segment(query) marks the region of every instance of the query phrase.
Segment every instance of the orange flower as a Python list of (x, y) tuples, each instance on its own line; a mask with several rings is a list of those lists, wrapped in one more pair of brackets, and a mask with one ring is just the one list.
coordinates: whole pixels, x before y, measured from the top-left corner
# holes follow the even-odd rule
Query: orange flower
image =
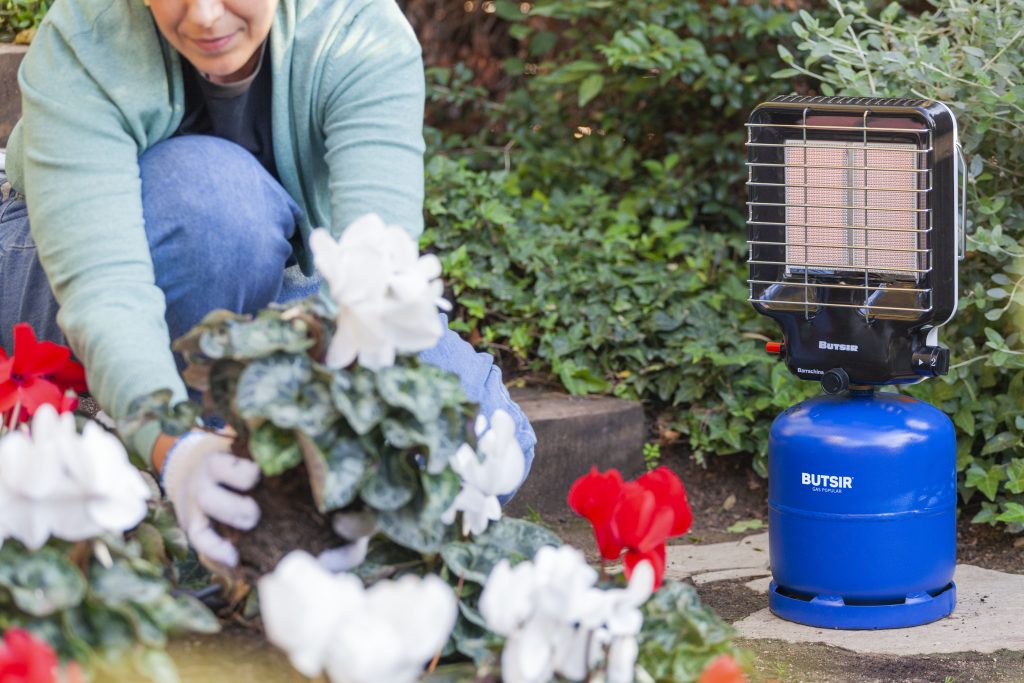
[(729, 655), (720, 655), (711, 662), (704, 670), (698, 680), (698, 683), (748, 683), (748, 677), (740, 665)]

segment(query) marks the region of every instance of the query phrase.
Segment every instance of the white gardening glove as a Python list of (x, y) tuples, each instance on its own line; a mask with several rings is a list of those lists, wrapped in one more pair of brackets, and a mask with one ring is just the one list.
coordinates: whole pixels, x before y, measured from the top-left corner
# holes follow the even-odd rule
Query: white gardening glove
[(174, 508), (179, 524), (197, 553), (214, 562), (230, 567), (238, 563), (238, 550), (228, 541), (216, 533), (211, 526), (212, 519), (244, 531), (254, 528), (260, 517), (259, 507), (252, 498), (230, 491), (227, 487), (244, 492), (255, 486), (260, 476), (260, 469), (254, 462), (234, 456), (230, 453), (231, 438), (207, 432), (193, 431), (179, 438), (168, 452), (164, 462), (163, 487)]
[(332, 527), (335, 532), (345, 543), (340, 546), (326, 550), (320, 553), (318, 560), (322, 566), (330, 572), (337, 573), (351, 570), (363, 562), (367, 553), (369, 540), (376, 528), (376, 522), (373, 513), (368, 511), (340, 512), (334, 514), (332, 518)]

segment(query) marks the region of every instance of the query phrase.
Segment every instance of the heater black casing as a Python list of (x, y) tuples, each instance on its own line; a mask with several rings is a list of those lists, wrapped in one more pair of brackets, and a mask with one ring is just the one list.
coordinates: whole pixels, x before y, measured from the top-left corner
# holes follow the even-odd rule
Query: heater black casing
[[(789, 369), (801, 379), (821, 380), (828, 374), (844, 370), (851, 385), (911, 384), (948, 371), (948, 350), (933, 344), (928, 333), (950, 319), (957, 307), (957, 200), (956, 121), (946, 106), (930, 100), (841, 97), (778, 97), (757, 107), (750, 116), (750, 142), (761, 143), (748, 146), (752, 183), (748, 183), (748, 206), (757, 206), (757, 219), (752, 208), (748, 227), (751, 246), (751, 299), (757, 311), (772, 318), (781, 326), (784, 336), (783, 357)], [(927, 187), (921, 187), (920, 206), (929, 210), (929, 230), (920, 243), (928, 247), (928, 268), (912, 286), (930, 292), (926, 306), (923, 294), (916, 302), (921, 312), (898, 318), (872, 316), (861, 307), (867, 291), (885, 291), (887, 283), (876, 274), (835, 272), (822, 279), (824, 286), (800, 289), (800, 297), (813, 298), (813, 305), (763, 303), (766, 297), (785, 293), (787, 279), (798, 284), (807, 280), (786, 273), (786, 246), (770, 246), (786, 240), (786, 200), (785, 179), (785, 141), (796, 136), (806, 141), (827, 141), (912, 144), (922, 151), (923, 165), (930, 169)], [(756, 282), (774, 282), (775, 291)], [(776, 262), (769, 265), (752, 261)]]

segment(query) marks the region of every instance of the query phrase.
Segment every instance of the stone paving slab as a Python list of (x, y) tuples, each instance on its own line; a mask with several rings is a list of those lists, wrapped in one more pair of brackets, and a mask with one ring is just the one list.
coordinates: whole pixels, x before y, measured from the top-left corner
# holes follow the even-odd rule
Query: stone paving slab
[[(711, 572), (728, 572), (732, 575), (721, 574), (718, 580), (731, 579), (770, 574), (768, 548), (768, 533), (763, 533), (739, 538), (735, 542), (704, 545), (682, 544), (668, 546), (666, 553), (666, 574), (672, 578), (679, 579), (694, 577), (694, 583), (698, 582), (697, 576)], [(703, 578), (699, 582), (707, 582)]]
[(764, 597), (766, 607), (732, 624), (740, 637), (755, 640), (778, 640), (794, 643), (817, 643), (844, 648), (859, 653), (909, 655), (944, 654), (954, 652), (994, 653), (1000, 650), (1024, 651), (1024, 575), (1010, 574), (968, 565), (958, 565), (954, 579), (957, 585), (957, 607), (949, 617), (930, 624), (911, 628), (868, 631), (848, 631), (810, 627), (786, 621), (773, 615), (766, 606), (769, 580), (767, 533), (747, 537), (737, 542), (708, 545), (670, 546), (667, 551), (667, 575), (679, 579), (691, 579), (699, 588), (718, 581), (734, 581), (751, 576), (759, 577), (743, 585)]
[[(957, 605), (951, 616), (929, 624), (910, 628), (869, 631), (847, 631), (809, 627), (779, 619), (766, 608), (733, 624), (741, 638), (772, 639), (805, 643), (814, 642), (837, 646), (860, 653), (890, 654), (937, 654), (968, 651), (990, 653), (1000, 650), (1024, 650), (1024, 576), (1000, 572), (969, 565), (958, 565), (954, 579), (957, 585)], [(767, 596), (768, 578), (745, 584)]]

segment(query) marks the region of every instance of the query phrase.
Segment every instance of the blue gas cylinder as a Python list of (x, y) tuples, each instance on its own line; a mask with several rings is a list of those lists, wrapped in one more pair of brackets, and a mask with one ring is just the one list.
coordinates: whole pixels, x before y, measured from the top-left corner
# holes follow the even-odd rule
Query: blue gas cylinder
[(866, 391), (811, 399), (788, 409), (772, 423), (769, 445), (769, 545), (773, 580), (769, 600), (772, 611), (786, 619), (819, 626), (842, 628), (888, 628), (925, 623), (949, 614), (956, 602), (952, 581), (955, 567), (956, 461), (955, 431), (950, 418), (929, 404), (904, 395)]

